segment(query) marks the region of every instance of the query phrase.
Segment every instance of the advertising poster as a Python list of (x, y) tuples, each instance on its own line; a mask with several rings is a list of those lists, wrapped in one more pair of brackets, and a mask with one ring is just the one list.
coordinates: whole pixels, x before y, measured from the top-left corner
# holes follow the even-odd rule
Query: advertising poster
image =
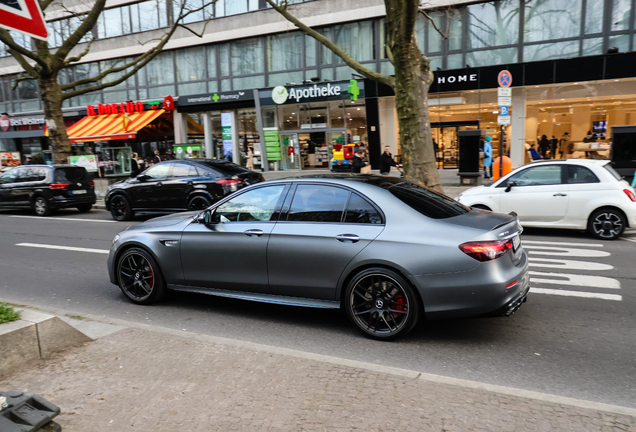
[(231, 161), (233, 156), (232, 154), (233, 150), (232, 135), (232, 119), (233, 113), (229, 112), (222, 112), (221, 115), (222, 137), (223, 139), (223, 155), (224, 159)]
[(69, 164), (76, 166), (84, 167), (87, 172), (98, 172), (97, 157), (94, 155), (80, 155), (78, 156), (72, 156), (68, 157)]
[(16, 166), (21, 165), (21, 160), (19, 152), (0, 152), (0, 162), (3, 167), (12, 167)]

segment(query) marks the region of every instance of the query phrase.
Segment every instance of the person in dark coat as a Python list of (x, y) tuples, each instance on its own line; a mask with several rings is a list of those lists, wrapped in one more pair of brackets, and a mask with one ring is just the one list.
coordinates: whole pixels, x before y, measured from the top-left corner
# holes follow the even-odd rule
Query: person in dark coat
[(550, 144), (548, 139), (546, 135), (542, 135), (541, 139), (539, 143), (539, 151), (543, 156), (545, 158), (547, 154)]
[(361, 169), (368, 164), (364, 160), (364, 150), (361, 150), (357, 152), (356, 151), (352, 159), (352, 172), (355, 173), (361, 173)]
[(385, 151), (382, 153), (380, 161), (380, 175), (388, 175), (392, 166), (396, 166), (397, 167), (401, 166), (394, 161), (391, 153), (390, 152), (390, 147), (385, 145)]
[(133, 153), (132, 155), (131, 162), (131, 171), (130, 176), (132, 177), (136, 177), (139, 173), (140, 172), (138, 164), (136, 159), (137, 155), (137, 153)]

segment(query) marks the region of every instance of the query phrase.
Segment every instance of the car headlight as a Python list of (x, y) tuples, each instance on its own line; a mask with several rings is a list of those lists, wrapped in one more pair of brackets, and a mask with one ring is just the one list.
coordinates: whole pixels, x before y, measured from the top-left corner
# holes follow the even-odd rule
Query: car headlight
[(120, 239), (120, 235), (118, 233), (113, 239), (112, 243), (113, 245)]

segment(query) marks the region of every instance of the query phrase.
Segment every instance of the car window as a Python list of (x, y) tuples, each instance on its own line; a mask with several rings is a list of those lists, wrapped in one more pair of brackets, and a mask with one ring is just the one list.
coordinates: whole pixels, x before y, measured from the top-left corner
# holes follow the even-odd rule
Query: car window
[(567, 165), (568, 183), (572, 184), (591, 183), (598, 183), (600, 182), (597, 176), (590, 170), (588, 168), (576, 165)]
[(365, 199), (356, 193), (352, 193), (346, 210), (344, 221), (350, 223), (381, 224), (382, 222), (382, 218), (376, 209)]
[(425, 216), (435, 219), (442, 219), (456, 216), (470, 212), (469, 208), (445, 196), (423, 187), (404, 181), (388, 188), (389, 192), (406, 204)]
[(16, 182), (18, 170), (16, 169), (11, 169), (0, 176), (0, 184), (7, 184), (14, 183)]
[(87, 181), (87, 171), (83, 168), (56, 168), (55, 171), (55, 179), (54, 179), (56, 183), (82, 183)]
[(621, 175), (608, 163), (602, 166), (616, 179), (616, 180), (621, 181), (622, 179)]
[(516, 186), (526, 186), (553, 185), (562, 184), (561, 165), (546, 165), (542, 166), (538, 166), (525, 169), (509, 177), (507, 182), (503, 182), (503, 186), (506, 186), (508, 182), (513, 181), (515, 182)]
[(348, 190), (336, 187), (321, 185), (306, 185), (302, 184), (297, 187), (287, 218), (288, 221), (325, 222), (341, 222), (346, 203), (350, 193)]
[(166, 178), (172, 164), (166, 163), (158, 164), (153, 166), (143, 173), (150, 178), (155, 179), (159, 179)]
[(171, 175), (173, 177), (185, 177), (198, 176), (197, 171), (195, 167), (191, 165), (182, 163), (175, 163), (172, 170)]
[(214, 172), (220, 173), (224, 176), (229, 176), (245, 174), (252, 172), (246, 168), (228, 161), (207, 161), (205, 162), (200, 162), (201, 164), (211, 168)]
[(285, 185), (277, 185), (250, 190), (224, 203), (217, 208), (214, 214), (214, 220), (221, 223), (230, 222), (265, 221), (270, 221), (283, 192)]
[(37, 181), (38, 177), (37, 173), (36, 173), (34, 168), (24, 167), (23, 168), (19, 168), (18, 177), (18, 182), (32, 182)]

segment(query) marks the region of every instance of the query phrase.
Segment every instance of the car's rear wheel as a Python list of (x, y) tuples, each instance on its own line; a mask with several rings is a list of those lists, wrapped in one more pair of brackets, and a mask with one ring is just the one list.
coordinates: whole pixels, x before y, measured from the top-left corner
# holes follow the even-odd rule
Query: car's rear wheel
[(122, 195), (116, 195), (111, 198), (110, 205), (110, 209), (111, 215), (115, 220), (120, 221), (127, 221), (131, 219), (134, 215), (134, 213), (127, 198)]
[(85, 204), (87, 205), (82, 205), (77, 207), (78, 211), (83, 213), (88, 212), (92, 209), (92, 204)]
[(625, 218), (621, 212), (613, 209), (599, 209), (592, 214), (588, 223), (588, 229), (593, 236), (599, 239), (610, 240), (617, 239), (624, 231), (626, 224)]
[(132, 302), (138, 304), (150, 304), (159, 301), (165, 296), (166, 290), (166, 284), (158, 265), (151, 255), (143, 249), (137, 248), (133, 248), (128, 250), (119, 258), (117, 267), (118, 281), (120, 287), (124, 295)]
[(42, 197), (37, 197), (34, 201), (33, 205), (36, 215), (41, 216), (46, 216), (51, 215), (52, 211), (49, 205), (46, 200)]
[(206, 197), (202, 196), (196, 196), (191, 199), (190, 200), (188, 204), (188, 210), (194, 211), (197, 210), (204, 210), (210, 206), (211, 202)]
[(396, 272), (382, 268), (369, 268), (359, 273), (350, 281), (345, 294), (345, 306), (348, 317), (362, 333), (371, 338), (379, 340), (392, 340), (405, 335), (413, 328), (418, 321), (420, 308), (419, 301), (409, 282)]

